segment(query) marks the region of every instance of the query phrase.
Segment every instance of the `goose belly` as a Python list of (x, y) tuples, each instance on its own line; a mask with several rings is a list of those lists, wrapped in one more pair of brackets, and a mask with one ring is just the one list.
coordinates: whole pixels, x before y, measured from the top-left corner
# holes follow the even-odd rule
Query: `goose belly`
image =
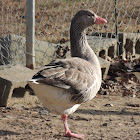
[(30, 82), (29, 83), (30, 87), (33, 89), (36, 95), (45, 107), (50, 111), (57, 114), (70, 114), (76, 111), (76, 110), (80, 105), (81, 104), (76, 104), (70, 100), (72, 95), (70, 94), (73, 94), (69, 92), (65, 89), (59, 88), (52, 86), (42, 84), (38, 84)]

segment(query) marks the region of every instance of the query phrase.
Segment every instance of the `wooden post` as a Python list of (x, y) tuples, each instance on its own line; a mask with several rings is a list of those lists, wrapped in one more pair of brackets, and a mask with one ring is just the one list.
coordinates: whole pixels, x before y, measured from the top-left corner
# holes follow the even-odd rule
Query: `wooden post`
[(34, 47), (35, 37), (35, 0), (26, 0), (26, 9), (27, 7), (26, 16), (26, 67), (30, 68), (31, 69), (35, 69), (35, 51)]

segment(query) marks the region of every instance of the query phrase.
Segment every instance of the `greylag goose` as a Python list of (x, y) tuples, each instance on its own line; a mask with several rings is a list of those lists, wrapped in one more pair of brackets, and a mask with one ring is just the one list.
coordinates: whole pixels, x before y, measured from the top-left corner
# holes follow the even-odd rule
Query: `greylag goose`
[(45, 107), (52, 112), (61, 115), (62, 120), (64, 125), (66, 136), (74, 137), (82, 139), (85, 135), (79, 134), (71, 133), (67, 123), (67, 115), (68, 115), (76, 111), (77, 108), (83, 103), (93, 99), (100, 88), (101, 82), (101, 70), (99, 62), (95, 54), (90, 47), (87, 41), (85, 29), (89, 26), (95, 24), (99, 24), (106, 23), (106, 20), (98, 16), (90, 10), (80, 10), (76, 14), (72, 20), (70, 30), (71, 55), (73, 57), (66, 59), (57, 59), (53, 61), (49, 64), (45, 65), (43, 69), (36, 73), (28, 83), (30, 87), (34, 92)]

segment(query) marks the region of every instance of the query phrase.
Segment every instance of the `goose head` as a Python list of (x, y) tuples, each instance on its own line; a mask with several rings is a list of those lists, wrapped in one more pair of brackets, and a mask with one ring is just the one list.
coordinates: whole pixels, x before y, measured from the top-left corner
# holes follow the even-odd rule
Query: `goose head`
[(79, 13), (78, 11), (72, 20), (72, 25), (74, 22), (74, 24), (79, 26), (82, 27), (83, 30), (90, 26), (94, 24), (101, 24), (106, 23), (108, 22), (104, 19), (96, 15), (93, 11), (85, 9), (84, 10), (80, 10)]
[(93, 51), (90, 47), (87, 41), (86, 34), (85, 28), (86, 30), (86, 28), (95, 24), (101, 24), (106, 23), (108, 22), (104, 19), (96, 15), (93, 11), (86, 9), (85, 9), (77, 12), (75, 16), (73, 18), (71, 23), (70, 32), (70, 36), (71, 52), (71, 56), (74, 57), (79, 57), (86, 60), (99, 66), (99, 63), (96, 57), (96, 56)]

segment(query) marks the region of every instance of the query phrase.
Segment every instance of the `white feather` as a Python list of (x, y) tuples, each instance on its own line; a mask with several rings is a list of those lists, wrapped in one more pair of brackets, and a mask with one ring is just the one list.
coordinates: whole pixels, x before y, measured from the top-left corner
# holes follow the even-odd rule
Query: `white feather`
[(35, 79), (29, 81), (29, 84), (31, 87), (35, 92), (35, 93), (39, 99), (46, 108), (52, 112), (59, 114), (70, 114), (76, 111), (76, 109), (81, 105), (79, 104), (75, 104), (75, 103), (71, 101), (71, 93), (69, 92), (65, 89), (60, 88), (52, 86), (41, 84), (37, 83)]
[(88, 91), (87, 89), (86, 94), (90, 93), (89, 94), (88, 97), (89, 95), (89, 100), (93, 99), (96, 95), (99, 89), (98, 90), (98, 86), (101, 86), (99, 85), (98, 84), (98, 80), (99, 80), (96, 76), (95, 79), (93, 83), (89, 89), (88, 87)]

